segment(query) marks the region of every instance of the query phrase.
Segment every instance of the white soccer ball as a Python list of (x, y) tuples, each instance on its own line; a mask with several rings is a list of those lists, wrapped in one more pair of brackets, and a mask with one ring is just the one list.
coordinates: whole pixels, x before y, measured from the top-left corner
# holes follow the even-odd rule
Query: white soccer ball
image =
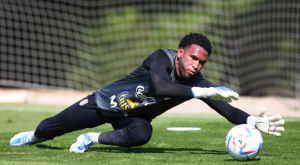
[(234, 159), (241, 160), (250, 160), (257, 156), (260, 151), (262, 147), (263, 141), (260, 131), (255, 127), (251, 125), (246, 124), (242, 124), (234, 127), (229, 131), (226, 137), (225, 143), (227, 151)]

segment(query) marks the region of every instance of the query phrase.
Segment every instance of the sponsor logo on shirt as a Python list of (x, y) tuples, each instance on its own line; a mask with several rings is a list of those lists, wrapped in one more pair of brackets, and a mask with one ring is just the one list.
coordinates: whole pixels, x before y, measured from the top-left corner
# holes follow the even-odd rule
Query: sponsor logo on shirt
[(118, 102), (121, 110), (125, 111), (129, 111), (134, 109), (135, 106), (139, 104), (139, 102), (134, 102), (130, 99), (127, 99), (127, 95), (130, 93), (126, 91), (124, 92), (123, 92), (119, 94), (117, 100), (118, 98)]
[(156, 102), (155, 98), (151, 97), (148, 97), (142, 93), (144, 91), (144, 87), (140, 85), (138, 87), (137, 85), (135, 96), (142, 101), (143, 101), (144, 106), (149, 106), (147, 105), (155, 104)]

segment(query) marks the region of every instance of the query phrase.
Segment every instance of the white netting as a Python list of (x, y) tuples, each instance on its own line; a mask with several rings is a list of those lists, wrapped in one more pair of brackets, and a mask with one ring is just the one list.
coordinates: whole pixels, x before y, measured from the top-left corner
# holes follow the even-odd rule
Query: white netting
[(63, 88), (85, 90), (94, 90), (105, 86), (111, 82), (129, 74), (132, 70), (139, 66), (143, 60), (155, 50), (161, 48), (167, 48), (176, 49), (182, 37), (190, 32), (197, 32), (206, 35), (211, 41), (213, 45), (213, 52), (202, 72), (205, 78), (212, 81), (215, 85), (223, 85), (232, 88), (243, 95), (271, 95), (295, 97), (300, 93), (299, 77), (300, 71), (299, 49), (300, 39), (299, 35), (300, 27), (300, 2), (295, 1), (265, 0), (250, 0), (246, 1), (238, 0), (176, 0), (160, 1), (142, 0), (120, 1), (116, 0), (55, 2), (37, 1), (1, 0), (0, 8), (0, 86), (28, 88)]

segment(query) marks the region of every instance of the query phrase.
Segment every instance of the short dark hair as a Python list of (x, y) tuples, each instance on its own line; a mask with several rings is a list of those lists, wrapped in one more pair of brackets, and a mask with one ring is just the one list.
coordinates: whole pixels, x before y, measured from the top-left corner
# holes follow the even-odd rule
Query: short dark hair
[(188, 46), (192, 44), (195, 44), (200, 46), (205, 49), (208, 53), (208, 55), (210, 55), (212, 51), (212, 46), (208, 38), (205, 36), (199, 33), (190, 33), (183, 37), (179, 44), (179, 47), (178, 48), (182, 47), (183, 49)]

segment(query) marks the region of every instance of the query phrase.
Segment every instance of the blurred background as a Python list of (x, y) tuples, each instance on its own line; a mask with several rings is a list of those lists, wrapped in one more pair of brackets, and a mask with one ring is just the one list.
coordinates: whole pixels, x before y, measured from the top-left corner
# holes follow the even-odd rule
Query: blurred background
[(52, 1), (0, 0), (0, 88), (5, 89), (37, 89), (93, 91), (104, 87), (110, 83), (127, 75), (140, 65), (142, 61), (158, 48), (178, 49), (178, 45), (182, 37), (191, 32), (203, 33), (212, 41), (213, 50), (208, 62), (201, 72), (205, 78), (211, 81), (217, 86), (226, 86), (233, 89), (243, 96), (272, 96), (290, 98), (300, 98), (300, 11), (300, 2), (296, 0), (200, 0), (168, 0), (164, 1), (150, 0), (100, 0)]

